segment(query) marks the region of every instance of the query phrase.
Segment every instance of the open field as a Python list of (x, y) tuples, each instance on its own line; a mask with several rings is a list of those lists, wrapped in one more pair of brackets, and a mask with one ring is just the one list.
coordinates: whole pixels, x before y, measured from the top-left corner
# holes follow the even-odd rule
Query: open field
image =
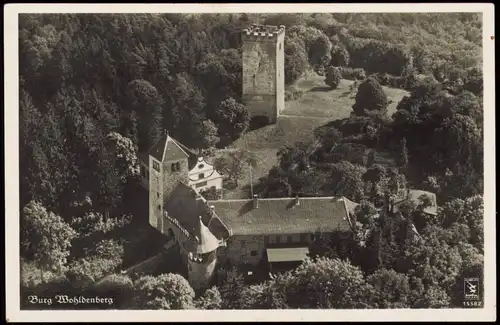
[[(294, 86), (304, 91), (304, 95), (298, 99), (286, 102), (286, 106), (275, 125), (270, 125), (248, 132), (229, 146), (226, 150), (242, 148), (256, 153), (258, 165), (252, 171), (253, 184), (256, 184), (260, 178), (266, 175), (271, 168), (277, 164), (277, 151), (285, 145), (292, 145), (298, 141), (305, 141), (314, 139), (314, 129), (333, 120), (348, 118), (351, 112), (355, 93), (349, 94), (349, 87), (354, 82), (349, 80), (342, 80), (338, 88), (334, 90), (329, 89), (324, 83), (324, 77), (314, 74), (310, 74), (298, 80)], [(236, 189), (225, 189), (222, 196), (226, 199), (249, 198), (250, 171), (243, 174)], [(394, 113), (397, 105), (403, 96), (407, 94), (405, 90), (383, 87), (392, 103), (388, 107), (389, 116)], [(223, 149), (216, 154), (216, 156), (225, 154)]]
[[(297, 81), (295, 87), (305, 92), (303, 97), (299, 99), (287, 102), (286, 107), (282, 112), (283, 115), (292, 116), (298, 116), (323, 117), (329, 120), (340, 119), (349, 117), (355, 100), (355, 91), (351, 93), (349, 88), (354, 82), (350, 80), (342, 79), (337, 89), (331, 90), (324, 82), (324, 77), (314, 74), (310, 74), (305, 77)], [(389, 100), (392, 101), (388, 107), (388, 113), (390, 117), (394, 113), (399, 102), (408, 92), (401, 89), (382, 86), (387, 95)]]

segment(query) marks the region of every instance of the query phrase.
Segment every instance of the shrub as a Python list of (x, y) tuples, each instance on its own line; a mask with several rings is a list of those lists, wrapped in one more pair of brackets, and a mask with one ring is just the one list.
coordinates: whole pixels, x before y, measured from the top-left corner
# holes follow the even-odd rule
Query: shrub
[(386, 113), (387, 109), (388, 101), (387, 96), (381, 86), (375, 78), (371, 77), (363, 82), (359, 87), (356, 96), (356, 100), (353, 106), (353, 110), (356, 115), (361, 116), (366, 116), (368, 112), (375, 111), (382, 113)]
[(329, 66), (326, 73), (325, 83), (333, 89), (337, 88), (340, 82), (341, 78), (341, 74), (339, 68), (331, 66)]
[(363, 69), (359, 68), (343, 67), (341, 69), (341, 75), (342, 79), (355, 80), (364, 80), (366, 77), (366, 73)]
[(303, 96), (304, 92), (303, 90), (298, 88), (294, 86), (291, 86), (287, 88), (285, 92), (285, 99), (286, 101), (295, 100), (300, 98)]

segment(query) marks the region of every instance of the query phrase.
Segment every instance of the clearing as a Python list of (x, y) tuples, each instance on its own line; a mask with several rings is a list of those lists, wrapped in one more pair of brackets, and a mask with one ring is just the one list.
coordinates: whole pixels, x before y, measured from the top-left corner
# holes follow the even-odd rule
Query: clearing
[[(294, 86), (304, 92), (302, 98), (285, 102), (285, 107), (275, 125), (270, 125), (248, 132), (224, 150), (220, 150), (216, 155), (221, 155), (227, 150), (242, 148), (254, 152), (257, 157), (258, 164), (252, 171), (253, 184), (257, 183), (260, 178), (267, 175), (268, 171), (277, 164), (277, 151), (284, 146), (293, 144), (298, 141), (308, 140), (314, 138), (313, 130), (333, 120), (348, 118), (351, 113), (354, 100), (355, 92), (351, 93), (349, 87), (355, 82), (348, 80), (341, 80), (339, 87), (333, 91), (325, 85), (323, 77), (311, 72), (297, 81)], [(239, 186), (234, 189), (224, 189), (223, 199), (250, 198), (250, 170), (239, 179)], [(397, 105), (404, 95), (409, 93), (404, 90), (382, 86), (391, 102), (388, 108), (389, 117), (395, 112)]]

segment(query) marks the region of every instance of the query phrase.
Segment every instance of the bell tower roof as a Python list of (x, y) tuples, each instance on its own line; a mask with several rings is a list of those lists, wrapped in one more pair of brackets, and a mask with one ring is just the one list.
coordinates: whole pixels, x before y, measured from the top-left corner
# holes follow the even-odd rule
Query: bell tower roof
[(148, 151), (149, 155), (162, 162), (172, 160), (177, 160), (190, 157), (189, 156), (179, 143), (174, 139), (170, 137), (168, 131), (166, 131), (162, 136)]

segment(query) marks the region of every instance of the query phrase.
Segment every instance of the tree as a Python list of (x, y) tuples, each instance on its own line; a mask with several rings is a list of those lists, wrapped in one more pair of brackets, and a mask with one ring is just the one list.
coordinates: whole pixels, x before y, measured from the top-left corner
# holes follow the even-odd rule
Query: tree
[(225, 278), (219, 288), (222, 299), (222, 309), (236, 309), (240, 308), (241, 300), (241, 288), (244, 287), (244, 281), (241, 275), (235, 267), (231, 267), (225, 271)]
[(214, 286), (214, 287), (210, 288), (204, 292), (202, 296), (198, 298), (195, 302), (196, 306), (198, 309), (207, 310), (211, 310), (220, 309), (222, 304), (222, 300), (221, 295), (218, 289)]
[(306, 51), (303, 44), (299, 41), (293, 39), (289, 39), (285, 36), (286, 38), (284, 50), (285, 59), (284, 63), (285, 83), (286, 85), (290, 85), (303, 75), (308, 65), (308, 59)]
[(456, 224), (467, 225), (470, 230), (470, 237), (467, 242), (469, 242), (482, 251), (484, 246), (484, 232), (483, 228), (484, 220), (484, 209), (483, 198), (480, 196), (476, 196), (464, 199), (454, 199), (444, 203), (441, 208), (442, 208), (440, 214), (443, 227), (448, 228)]
[(375, 199), (380, 198), (384, 196), (386, 190), (387, 176), (387, 171), (385, 167), (379, 164), (374, 164), (368, 169), (363, 176), (363, 180), (370, 185), (370, 194), (371, 198)]
[(358, 89), (353, 107), (354, 113), (358, 116), (364, 116), (368, 115), (373, 112), (378, 113), (385, 115), (387, 111), (388, 100), (387, 96), (382, 88), (378, 82), (375, 78), (369, 77), (365, 81), (361, 83)]
[(35, 261), (41, 268), (41, 272), (45, 269), (51, 270), (57, 272), (63, 272), (66, 267), (67, 259), (70, 255), (71, 241), (76, 236), (76, 232), (66, 223), (62, 219), (61, 217), (45, 209), (39, 202), (32, 201), (23, 208), (21, 215), (21, 254), (26, 257)]
[(136, 112), (139, 118), (138, 122), (139, 144), (139, 150), (143, 151), (147, 151), (153, 144), (157, 142), (163, 133), (162, 120), (163, 119), (162, 114), (164, 102), (161, 96), (153, 85), (147, 81), (142, 79), (137, 79), (130, 82), (127, 86), (127, 100), (130, 107), (130, 111)]
[(168, 109), (164, 109), (164, 125), (167, 129), (172, 130), (172, 135), (187, 146), (196, 148), (201, 146), (201, 142), (205, 134), (201, 133), (203, 131), (202, 127), (202, 123), (205, 119), (206, 115), (204, 111), (205, 101), (200, 89), (196, 86), (192, 77), (186, 73), (178, 73), (173, 80), (172, 89), (169, 93), (168, 102)]
[(203, 136), (200, 142), (202, 148), (206, 149), (215, 147), (216, 145), (219, 141), (219, 137), (217, 136), (218, 132), (217, 126), (210, 120), (202, 121), (200, 133)]
[(368, 297), (372, 301), (372, 305), (376, 308), (388, 309), (401, 308), (409, 308), (411, 304), (411, 291), (409, 279), (405, 274), (398, 273), (394, 270), (380, 269), (366, 278), (366, 282), (373, 286), (372, 296)]
[(347, 308), (367, 308), (366, 299), (367, 288), (363, 274), (359, 268), (350, 264), (348, 261), (342, 261), (338, 259), (319, 258), (314, 261), (310, 259), (306, 259), (289, 277), (285, 283), (286, 287), (285, 291), (286, 303), (292, 308), (313, 308), (328, 309), (332, 308), (336, 309)]
[(221, 171), (227, 175), (229, 179), (233, 181), (237, 184), (239, 179), (242, 175), (246, 168), (250, 168), (255, 167), (257, 162), (256, 157), (252, 152), (246, 150), (240, 149), (241, 150), (230, 151), (225, 155), (218, 158), (214, 160), (214, 165), (217, 170)]
[(310, 64), (314, 67), (323, 67), (330, 62), (331, 58), (331, 51), (332, 45), (329, 39), (326, 35), (321, 32), (315, 39), (311, 41), (309, 47), (308, 52), (309, 60)]
[(405, 168), (408, 164), (408, 149), (406, 143), (406, 138), (402, 138), (400, 142), (400, 150), (398, 159), (398, 163), (399, 167)]
[(190, 286), (187, 280), (180, 275), (168, 273), (169, 274), (162, 274), (156, 277), (148, 275), (141, 277), (135, 281), (134, 286), (136, 306), (141, 309), (189, 309), (193, 308), (195, 295), (194, 291)]
[(341, 74), (338, 68), (331, 66), (329, 66), (326, 73), (325, 83), (331, 87), (332, 89), (336, 89), (338, 86), (340, 82), (341, 78)]
[(356, 202), (364, 196), (364, 183), (362, 177), (365, 171), (363, 167), (355, 165), (346, 161), (342, 161), (332, 165), (331, 174), (329, 182), (329, 189), (333, 195), (344, 196)]
[(347, 67), (349, 64), (350, 57), (349, 53), (345, 47), (337, 45), (336, 45), (332, 47), (331, 54), (331, 58), (330, 65), (338, 67)]
[(250, 116), (248, 108), (242, 104), (238, 103), (234, 98), (229, 98), (221, 102), (214, 113), (213, 121), (217, 126), (220, 136), (233, 140), (237, 138), (248, 129), (250, 120)]
[(110, 146), (109, 150), (113, 153), (116, 160), (115, 164), (116, 168), (120, 171), (123, 176), (120, 178), (125, 182), (128, 177), (132, 177), (138, 174), (139, 171), (137, 155), (136, 154), (136, 149), (132, 141), (129, 139), (116, 132), (111, 132), (113, 133), (108, 134), (107, 139)]
[(133, 282), (129, 276), (125, 275), (115, 274), (106, 277), (102, 280), (95, 284), (93, 290), (98, 294), (102, 296), (109, 297), (113, 297), (113, 307), (120, 309), (128, 309), (133, 307), (133, 300), (134, 286)]

